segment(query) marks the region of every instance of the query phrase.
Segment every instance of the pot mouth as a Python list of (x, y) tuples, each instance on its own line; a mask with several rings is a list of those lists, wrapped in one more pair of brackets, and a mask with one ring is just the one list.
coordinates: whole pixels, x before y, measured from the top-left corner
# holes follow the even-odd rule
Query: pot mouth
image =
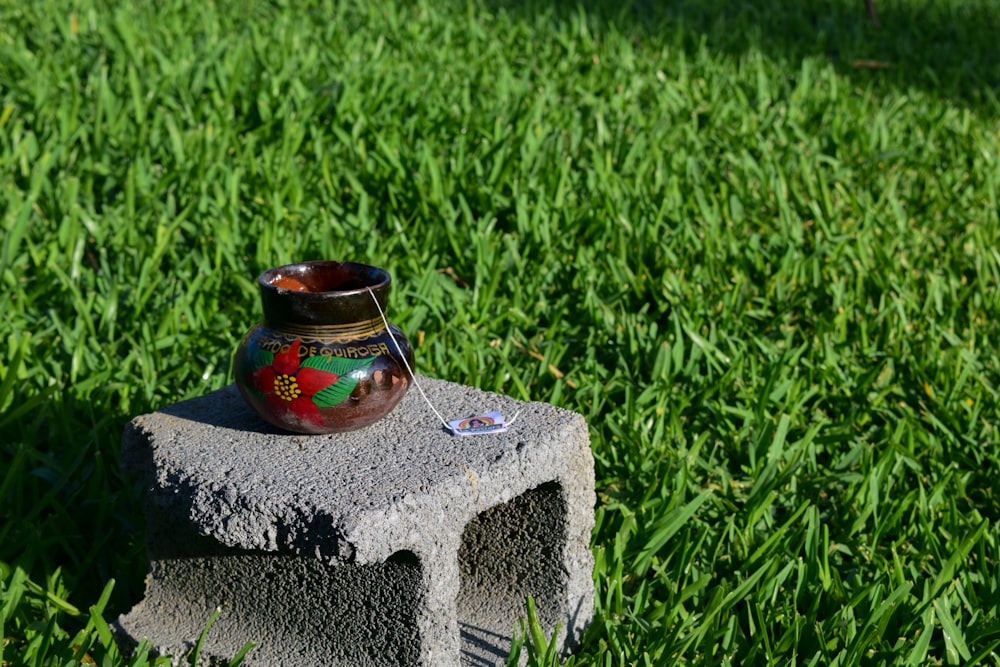
[(285, 265), (269, 269), (260, 274), (257, 281), (265, 291), (275, 291), (280, 294), (295, 292), (307, 294), (348, 296), (365, 293), (370, 289), (376, 291), (386, 287), (392, 279), (386, 269), (361, 263), (326, 260), (318, 260)]

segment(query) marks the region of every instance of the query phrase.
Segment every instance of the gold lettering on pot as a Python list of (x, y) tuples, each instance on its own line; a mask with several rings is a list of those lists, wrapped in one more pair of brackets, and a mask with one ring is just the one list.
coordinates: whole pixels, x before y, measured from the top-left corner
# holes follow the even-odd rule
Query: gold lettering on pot
[[(383, 342), (354, 346), (299, 345), (297, 352), (299, 358), (306, 358), (315, 356), (360, 359), (383, 355), (391, 355), (390, 347)], [(273, 338), (261, 339), (256, 343), (260, 348), (276, 354), (282, 354), (291, 349), (293, 343), (289, 343), (287, 339)]]

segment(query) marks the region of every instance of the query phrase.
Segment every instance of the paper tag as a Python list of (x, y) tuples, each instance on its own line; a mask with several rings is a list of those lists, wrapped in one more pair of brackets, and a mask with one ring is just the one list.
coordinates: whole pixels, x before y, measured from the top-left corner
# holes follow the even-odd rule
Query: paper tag
[(507, 431), (507, 425), (502, 415), (498, 410), (467, 418), (449, 421), (448, 425), (455, 435), (467, 436), (502, 432)]

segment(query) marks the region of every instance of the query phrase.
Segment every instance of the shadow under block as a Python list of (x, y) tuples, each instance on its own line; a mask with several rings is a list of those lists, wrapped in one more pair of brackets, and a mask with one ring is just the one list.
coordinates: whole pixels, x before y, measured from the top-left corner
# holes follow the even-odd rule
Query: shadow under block
[(263, 422), (246, 405), (233, 386), (135, 418), (124, 430), (123, 467), (144, 482), (150, 567), (145, 598), (115, 622), (119, 641), (128, 646), (147, 636), (158, 653), (180, 656), (191, 649), (216, 607), (222, 611), (202, 646), (202, 658), (225, 665), (248, 640), (256, 644), (243, 665), (503, 665), (529, 594), (550, 637), (557, 625), (563, 652), (573, 651), (593, 614), (593, 559), (588, 547), (594, 523), (594, 474), (587, 425), (580, 415), (544, 403), (526, 402), (445, 381), (419, 378), (431, 402), (446, 415), (458, 418), (497, 409), (515, 422), (506, 433), (461, 437), (446, 433), (415, 390), (385, 419), (357, 432), (316, 436), (284, 434)]

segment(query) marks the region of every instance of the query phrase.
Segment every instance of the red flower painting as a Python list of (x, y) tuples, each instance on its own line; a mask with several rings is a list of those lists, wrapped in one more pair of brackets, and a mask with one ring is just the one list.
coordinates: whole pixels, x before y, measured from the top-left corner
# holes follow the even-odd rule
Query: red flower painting
[(283, 415), (291, 413), (300, 420), (319, 426), (324, 423), (319, 411), (319, 407), (313, 397), (338, 381), (340, 377), (337, 373), (307, 365), (303, 365), (299, 355), (300, 340), (296, 339), (286, 350), (274, 355), (273, 360), (269, 365), (262, 366), (252, 371), (252, 386), (264, 395), (268, 408), (276, 414)]

